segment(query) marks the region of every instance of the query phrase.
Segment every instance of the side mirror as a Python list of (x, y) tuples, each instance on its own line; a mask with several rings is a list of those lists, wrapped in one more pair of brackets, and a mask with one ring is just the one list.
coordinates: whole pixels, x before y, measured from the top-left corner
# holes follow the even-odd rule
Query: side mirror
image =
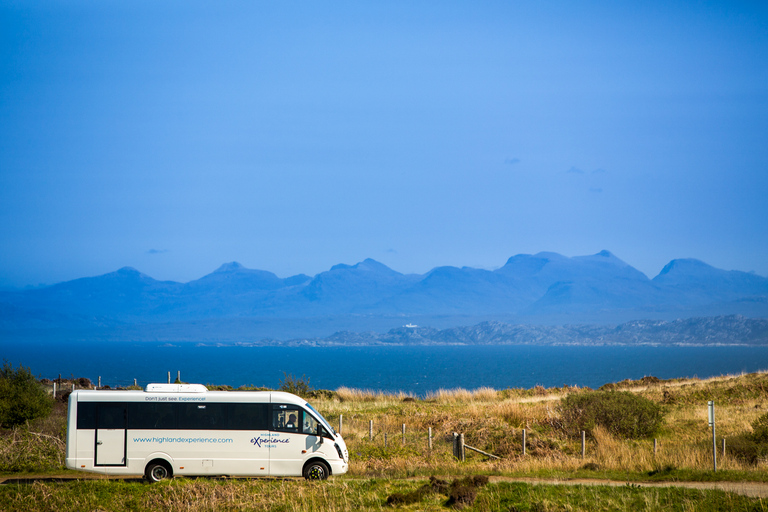
[(318, 423), (316, 431), (316, 435), (317, 435), (319, 439), (319, 443), (322, 444), (324, 441), (324, 437), (325, 431), (322, 425)]

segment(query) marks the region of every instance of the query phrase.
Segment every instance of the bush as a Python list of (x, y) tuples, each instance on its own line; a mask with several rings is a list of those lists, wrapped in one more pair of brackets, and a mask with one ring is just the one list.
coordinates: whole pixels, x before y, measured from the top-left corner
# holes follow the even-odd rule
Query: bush
[(310, 379), (303, 374), (301, 378), (297, 378), (290, 374), (284, 373), (284, 377), (279, 386), (279, 390), (297, 395), (306, 398), (311, 398), (310, 395), (313, 390), (310, 386)]
[(564, 426), (568, 432), (576, 436), (582, 431), (586, 431), (591, 434), (594, 428), (599, 425), (615, 436), (628, 439), (634, 439), (650, 437), (658, 431), (663, 421), (663, 414), (661, 406), (650, 400), (626, 391), (598, 391), (586, 393), (571, 394), (561, 400), (560, 411)]
[(757, 418), (752, 424), (753, 432), (751, 436), (753, 441), (757, 443), (764, 443), (768, 444), (768, 413), (766, 413)]
[(22, 366), (14, 369), (10, 363), (5, 361), (0, 372), (0, 427), (11, 428), (36, 418), (48, 416), (52, 411), (54, 400), (34, 377), (29, 369)]
[(33, 472), (56, 471), (64, 469), (65, 451), (65, 442), (54, 436), (31, 432), (24, 427), (20, 427), (0, 434), (0, 472)]
[(729, 438), (728, 443), (728, 452), (743, 461), (751, 464), (755, 464), (768, 459), (768, 412), (757, 418), (752, 424), (753, 432), (750, 434), (745, 434)]

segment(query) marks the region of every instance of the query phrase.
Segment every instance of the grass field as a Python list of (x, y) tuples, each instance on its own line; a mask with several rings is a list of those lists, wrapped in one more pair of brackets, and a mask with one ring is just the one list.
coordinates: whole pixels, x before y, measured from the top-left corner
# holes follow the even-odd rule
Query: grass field
[[(624, 381), (606, 387), (634, 392), (663, 406), (664, 419), (654, 455), (653, 439), (628, 440), (616, 437), (599, 427), (588, 437), (586, 455), (582, 460), (580, 439), (563, 427), (559, 406), (562, 396), (587, 391), (579, 388), (442, 390), (421, 399), (411, 396), (341, 388), (333, 392), (315, 393), (310, 402), (336, 426), (343, 415), (343, 434), (350, 451), (350, 473), (319, 484), (291, 479), (179, 479), (153, 486), (140, 481), (99, 479), (60, 481), (43, 477), (67, 472), (63, 468), (66, 405), (60, 401), (50, 417), (0, 434), (0, 472), (7, 476), (36, 475), (26, 481), (0, 486), (0, 510), (105, 510), (285, 510), (379, 510), (394, 507), (404, 510), (444, 510), (451, 497), (449, 488), (428, 488), (430, 475), (449, 482), (477, 476), (608, 479), (625, 482), (718, 480), (768, 482), (768, 472), (761, 458), (749, 460), (738, 451), (739, 440), (752, 433), (752, 422), (768, 411), (768, 373), (702, 379)], [(465, 492), (475, 496), (470, 510), (540, 511), (569, 510), (765, 510), (762, 500), (720, 492), (675, 488), (557, 486), (495, 481)], [(452, 432), (464, 433), (467, 444), (502, 457), (498, 461), (470, 451), (463, 463), (452, 456)], [(717, 406), (718, 472), (712, 472), (712, 444), (706, 405), (712, 399)], [(527, 454), (522, 454), (521, 429), (527, 432)], [(393, 495), (410, 496), (409, 500), (386, 504)], [(726, 454), (720, 453), (720, 437), (726, 437)], [(433, 448), (428, 448), (427, 429), (432, 428)], [(373, 439), (369, 439), (369, 424), (373, 421)]]
[[(260, 479), (248, 480), (180, 479), (156, 484), (117, 480), (92, 480), (0, 485), (0, 509), (7, 512), (128, 511), (162, 510), (192, 512), (215, 511), (273, 511), (277, 512), (414, 510), (425, 511), (444, 511), (452, 508), (449, 493), (431, 492), (410, 503), (389, 505), (388, 500), (393, 496), (414, 493), (426, 485), (424, 480), (379, 478), (375, 479), (338, 478), (323, 482)], [(479, 489), (473, 503), (465, 502), (466, 510), (489, 511), (532, 511), (539, 512), (562, 511), (766, 511), (768, 506), (763, 500), (717, 491), (705, 491), (677, 488), (644, 488), (628, 485), (618, 487), (598, 486), (558, 486), (500, 482), (486, 485)]]

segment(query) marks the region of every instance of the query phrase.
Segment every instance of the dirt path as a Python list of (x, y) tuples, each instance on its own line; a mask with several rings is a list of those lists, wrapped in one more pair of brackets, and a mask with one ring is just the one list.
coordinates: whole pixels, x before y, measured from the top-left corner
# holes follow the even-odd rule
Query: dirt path
[(490, 482), (518, 482), (531, 484), (558, 485), (613, 486), (618, 487), (628, 485), (642, 487), (678, 487), (705, 490), (720, 490), (750, 497), (763, 498), (768, 498), (768, 483), (758, 482), (729, 482), (725, 481), (715, 482), (634, 482), (592, 479), (571, 479), (565, 480), (555, 479), (519, 478), (491, 476)]
[[(705, 490), (719, 490), (756, 498), (768, 498), (768, 483), (760, 482), (730, 482), (726, 481), (710, 482), (635, 482), (593, 479), (549, 479), (491, 476), (490, 481), (495, 483), (500, 482), (517, 482), (535, 485), (561, 485), (608, 486), (619, 487), (628, 485), (642, 487), (678, 487)], [(79, 480), (111, 480), (141, 481), (142, 477), (111, 476), (87, 473), (79, 473), (75, 474), (41, 475), (8, 476), (0, 477), (0, 484), (27, 484), (35, 482), (57, 482)], [(418, 481), (424, 478), (410, 478)], [(453, 477), (444, 477), (449, 480)]]

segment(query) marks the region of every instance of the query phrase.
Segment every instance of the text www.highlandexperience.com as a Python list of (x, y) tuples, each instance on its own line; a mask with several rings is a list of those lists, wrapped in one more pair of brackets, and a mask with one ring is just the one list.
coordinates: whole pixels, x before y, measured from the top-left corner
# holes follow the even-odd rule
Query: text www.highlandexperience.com
[(160, 444), (165, 443), (217, 443), (221, 444), (226, 443), (232, 443), (235, 441), (231, 438), (217, 438), (195, 437), (134, 437), (133, 440), (136, 443), (156, 443)]

